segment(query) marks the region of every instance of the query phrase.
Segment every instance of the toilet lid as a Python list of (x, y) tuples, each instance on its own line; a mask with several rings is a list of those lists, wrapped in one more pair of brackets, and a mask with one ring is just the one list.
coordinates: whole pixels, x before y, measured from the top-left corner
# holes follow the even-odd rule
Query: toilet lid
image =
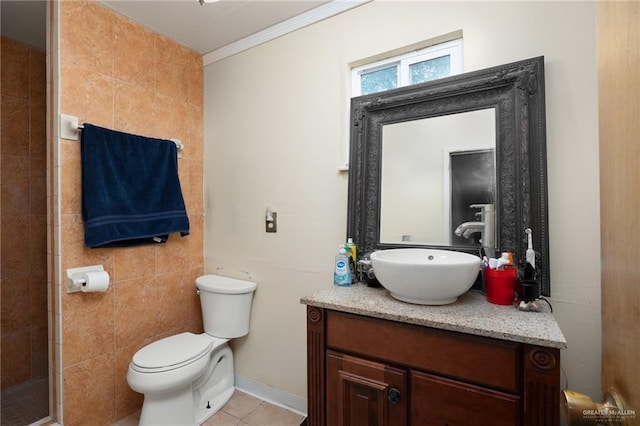
[(204, 275), (196, 278), (196, 287), (201, 290), (211, 292), (225, 294), (243, 294), (252, 292), (256, 289), (257, 285), (256, 283), (232, 278), (215, 275)]
[(213, 341), (209, 336), (186, 332), (161, 339), (148, 345), (138, 351), (133, 357), (133, 364), (144, 369), (149, 369), (166, 370), (173, 369), (192, 362), (210, 351)]

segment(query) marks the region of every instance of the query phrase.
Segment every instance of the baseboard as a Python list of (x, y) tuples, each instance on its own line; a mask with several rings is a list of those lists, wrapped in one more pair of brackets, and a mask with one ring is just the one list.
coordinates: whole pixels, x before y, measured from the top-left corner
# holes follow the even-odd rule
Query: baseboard
[(238, 390), (270, 403), (287, 409), (306, 417), (307, 413), (307, 403), (306, 399), (290, 393), (281, 390), (271, 386), (240, 375), (235, 375), (235, 386)]

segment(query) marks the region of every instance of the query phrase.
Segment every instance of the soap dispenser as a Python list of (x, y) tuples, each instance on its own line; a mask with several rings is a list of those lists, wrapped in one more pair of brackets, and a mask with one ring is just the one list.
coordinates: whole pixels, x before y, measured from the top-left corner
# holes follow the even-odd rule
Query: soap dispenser
[(336, 256), (335, 261), (334, 284), (340, 286), (350, 286), (352, 282), (352, 277), (351, 272), (349, 266), (349, 257), (345, 248), (342, 244), (339, 248), (339, 252)]

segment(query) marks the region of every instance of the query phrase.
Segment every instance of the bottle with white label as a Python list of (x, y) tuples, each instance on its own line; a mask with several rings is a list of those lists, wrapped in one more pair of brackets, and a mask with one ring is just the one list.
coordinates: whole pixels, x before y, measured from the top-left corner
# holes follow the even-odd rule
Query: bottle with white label
[(339, 252), (336, 256), (335, 263), (334, 284), (340, 286), (350, 286), (352, 282), (352, 277), (349, 266), (349, 257), (346, 253), (344, 246), (340, 246)]

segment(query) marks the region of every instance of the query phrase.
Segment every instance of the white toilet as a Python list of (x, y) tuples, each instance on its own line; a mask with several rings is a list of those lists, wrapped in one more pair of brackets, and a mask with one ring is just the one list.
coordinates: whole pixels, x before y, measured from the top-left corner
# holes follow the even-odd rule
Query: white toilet
[(234, 392), (234, 379), (233, 356), (227, 342), (232, 338), (244, 336), (248, 333), (251, 305), (256, 283), (214, 275), (204, 275), (196, 279), (196, 286), (200, 296), (205, 333), (197, 335), (187, 332), (161, 339), (142, 348), (134, 355), (127, 374), (128, 384), (134, 391), (145, 394), (139, 425), (200, 425), (221, 408), (231, 397)]

